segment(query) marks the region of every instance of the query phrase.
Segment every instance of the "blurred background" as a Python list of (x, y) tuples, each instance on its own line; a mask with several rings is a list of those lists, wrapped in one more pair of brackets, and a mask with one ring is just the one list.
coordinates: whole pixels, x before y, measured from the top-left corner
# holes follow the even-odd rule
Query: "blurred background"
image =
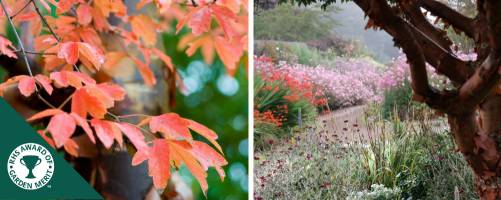
[[(246, 65), (246, 55), (241, 61), (241, 65), (233, 77), (228, 75), (222, 62), (217, 57), (211, 65), (206, 64), (200, 52), (191, 57), (186, 56), (183, 50), (175, 49), (184, 32), (178, 35), (168, 34), (163, 35), (165, 49), (167, 54), (172, 57), (185, 86), (184, 90), (176, 90), (176, 104), (173, 111), (184, 117), (200, 122), (216, 132), (219, 136), (218, 143), (222, 146), (228, 165), (224, 167), (226, 174), (225, 182), (222, 182), (214, 169), (209, 169), (207, 198), (205, 198), (198, 184), (186, 169), (181, 169), (181, 173), (185, 182), (192, 186), (195, 199), (219, 199), (223, 200), (247, 199), (248, 191), (248, 96), (248, 77)], [(195, 139), (203, 141), (201, 137)]]

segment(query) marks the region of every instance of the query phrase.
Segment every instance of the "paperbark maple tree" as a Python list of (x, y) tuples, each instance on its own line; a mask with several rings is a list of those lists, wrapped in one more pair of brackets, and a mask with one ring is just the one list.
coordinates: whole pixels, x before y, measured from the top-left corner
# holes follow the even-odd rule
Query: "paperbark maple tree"
[[(109, 111), (119, 102), (125, 99), (126, 94), (124, 89), (111, 81), (104, 82), (97, 77), (99, 73), (111, 77), (115, 75), (109, 70), (118, 66), (121, 59), (130, 58), (136, 66), (146, 85), (153, 86), (158, 82), (149, 66), (152, 58), (161, 60), (169, 72), (175, 74), (176, 70), (170, 57), (156, 47), (158, 33), (170, 29), (165, 25), (178, 20), (176, 33), (186, 26), (192, 31), (182, 38), (179, 48), (188, 47), (186, 53), (191, 56), (197, 49), (201, 50), (206, 61), (211, 63), (216, 53), (224, 64), (229, 74), (234, 74), (247, 47), (247, 1), (229, 0), (209, 1), (189, 0), (162, 1), (158, 0), (142, 0), (137, 3), (136, 9), (153, 9), (155, 12), (148, 15), (135, 12), (130, 16), (124, 1), (118, 0), (0, 0), (0, 21), (8, 26), (14, 35), (13, 42), (6, 38), (7, 30), (0, 37), (0, 53), (8, 57), (22, 60), (28, 74), (11, 77), (0, 85), (0, 97), (7, 88), (17, 87), (20, 93), (27, 98), (36, 98), (44, 103), (47, 109), (29, 117), (28, 122), (38, 121), (44, 118), (50, 118), (45, 130), (39, 131), (40, 135), (56, 149), (62, 149), (77, 158), (80, 147), (74, 139), (75, 129), (79, 126), (94, 145), (100, 145), (107, 149), (114, 147), (132, 147), (134, 154), (132, 164), (137, 165), (147, 160), (150, 175), (156, 188), (162, 189), (167, 186), (171, 170), (184, 164), (197, 180), (205, 193), (208, 187), (206, 179), (208, 167), (215, 167), (221, 178), (226, 177), (221, 167), (227, 164), (220, 146), (216, 141), (218, 137), (215, 132), (197, 122), (183, 118), (175, 113), (168, 113), (157, 116), (138, 115), (118, 116)], [(60, 105), (54, 105), (50, 99), (57, 90), (71, 91)], [(120, 38), (121, 51), (106, 46), (104, 40), (110, 36)], [(192, 130), (208, 140), (212, 146), (194, 139), (191, 134)], [(126, 123), (128, 117), (136, 117), (142, 121), (138, 124)], [(33, 49), (27, 49), (26, 42), (33, 42)], [(139, 54), (130, 53), (130, 49), (139, 50)]]
[[(367, 28), (379, 29), (388, 33), (394, 40), (395, 45), (401, 48), (406, 56), (410, 67), (412, 86), (414, 93), (414, 100), (423, 102), (439, 112), (446, 114), (457, 147), (473, 170), (476, 178), (476, 189), (481, 199), (501, 199), (501, 136), (501, 87), (500, 83), (501, 69), (501, 10), (501, 1), (493, 0), (475, 0), (477, 14), (474, 18), (470, 18), (453, 9), (447, 5), (437, 0), (353, 0), (362, 10), (368, 18)], [(464, 61), (458, 58), (452, 49), (452, 43), (445, 32), (448, 27), (471, 38), (475, 41), (475, 51), (478, 55), (475, 61)], [(440, 74), (444, 75), (454, 83), (454, 89), (440, 91), (430, 86), (427, 75), (426, 63), (430, 64)], [(325, 7), (337, 1), (335, 0), (292, 0), (301, 5), (319, 2)], [(430, 15), (437, 18), (432, 23)]]

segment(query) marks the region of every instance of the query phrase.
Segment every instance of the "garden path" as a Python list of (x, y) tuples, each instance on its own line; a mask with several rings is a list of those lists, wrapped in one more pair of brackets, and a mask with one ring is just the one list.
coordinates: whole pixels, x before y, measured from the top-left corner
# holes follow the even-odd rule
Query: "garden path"
[(343, 144), (352, 143), (361, 143), (365, 144), (369, 138), (369, 132), (367, 126), (365, 122), (365, 111), (368, 107), (365, 105), (360, 105), (337, 110), (331, 113), (320, 116), (317, 125), (317, 132), (321, 132), (324, 131), (339, 143)]
[[(316, 123), (305, 128), (304, 131), (295, 133), (292, 137), (281, 139), (272, 143), (269, 148), (254, 152), (254, 165), (256, 169), (254, 175), (254, 181), (256, 189), (255, 195), (260, 196), (261, 192), (266, 193), (271, 192), (275, 193), (275, 198), (282, 199), (289, 189), (292, 180), (300, 179), (295, 176), (305, 176), (297, 171), (305, 170), (311, 167), (319, 167), (325, 161), (334, 159), (335, 160), (339, 159), (349, 151), (348, 144), (366, 144), (368, 129), (365, 123), (365, 111), (368, 107), (363, 105), (337, 110), (331, 113), (319, 116)], [(318, 182), (318, 180), (309, 180), (301, 179), (307, 186), (311, 181)], [(266, 191), (266, 188), (273, 188), (273, 191)], [(275, 185), (272, 187), (267, 184)], [(321, 187), (329, 187), (322, 185)], [(340, 148), (333, 148), (336, 146)]]

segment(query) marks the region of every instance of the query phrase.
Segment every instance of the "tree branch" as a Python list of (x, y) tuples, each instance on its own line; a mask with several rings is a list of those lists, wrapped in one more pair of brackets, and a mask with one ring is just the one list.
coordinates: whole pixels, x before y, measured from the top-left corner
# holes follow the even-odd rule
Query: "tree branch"
[(450, 47), (452, 43), (447, 36), (447, 32), (443, 30), (437, 28), (428, 21), (421, 11), (419, 5), (420, 1), (416, 1), (408, 4), (401, 3), (405, 14), (409, 18), (411, 23), (424, 33), (435, 42), (440, 45), (440, 47), (450, 52)]
[(401, 47), (406, 55), (410, 66), (412, 85), (413, 90), (419, 98), (428, 103), (433, 103), (438, 94), (433, 91), (430, 86), (428, 80), (424, 56), (421, 47), (414, 37), (415, 37), (413, 33), (402, 18), (398, 17), (391, 8), (385, 1), (375, 0), (355, 0), (355, 2), (373, 21), (376, 26), (380, 27), (394, 37), (395, 44)]
[(474, 19), (469, 18), (465, 16), (446, 5), (440, 2), (433, 0), (421, 0), (420, 5), (425, 9), (429, 11), (434, 15), (444, 20), (450, 24), (457, 29), (463, 31), (468, 37), (474, 38), (475, 33), (474, 24)]
[(501, 1), (497, 0), (486, 0), (478, 2), (482, 4), (478, 6), (485, 8), (485, 14), (488, 26), (488, 30), (487, 34), (489, 38), (489, 42), (491, 47), (489, 55), (482, 64), (475, 72), (475, 74), (460, 88), (459, 93), (460, 100), (463, 106), (470, 109), (474, 109), (479, 104), (497, 87), (499, 86), (501, 77), (501, 38), (499, 37), (501, 34), (501, 14), (498, 10), (501, 6)]
[(446, 76), (455, 83), (460, 84), (464, 83), (474, 72), (473, 63), (470, 61), (463, 61), (458, 58), (451, 52), (443, 48), (435, 42), (419, 29), (411, 24), (408, 24), (416, 39), (420, 45), (423, 49), (423, 53), (427, 62), (435, 68), (439, 74), (442, 74)]

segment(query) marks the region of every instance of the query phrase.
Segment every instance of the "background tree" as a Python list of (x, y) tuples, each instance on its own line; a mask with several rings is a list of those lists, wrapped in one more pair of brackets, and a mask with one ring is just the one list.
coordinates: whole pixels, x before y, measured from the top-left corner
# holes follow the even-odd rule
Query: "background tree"
[[(501, 8), (501, 2), (493, 0), (476, 0), (476, 14), (473, 18), (466, 16), (437, 0), (394, 1), (374, 0), (353, 0), (369, 18), (366, 28), (371, 28), (384, 30), (394, 38), (395, 45), (401, 48), (406, 56), (410, 66), (411, 78), (411, 84), (414, 94), (413, 99), (425, 103), (439, 112), (446, 114), (456, 145), (476, 175), (476, 189), (481, 199), (501, 199), (501, 168), (499, 164), (501, 147), (501, 122), (501, 101), (499, 80), (501, 73), (501, 13), (497, 11)], [(473, 39), (477, 57), (476, 61), (464, 61), (459, 59), (451, 48), (452, 44), (446, 33), (445, 27), (451, 27)], [(434, 67), (437, 72), (444, 75), (454, 83), (455, 88), (447, 90), (439, 90), (430, 86), (427, 75), (426, 62)], [(430, 17), (423, 11), (435, 16), (437, 21), (441, 21), (445, 25), (439, 26), (430, 21)], [(293, 2), (303, 5), (308, 5), (319, 1), (313, 0), (299, 0)], [(324, 8), (337, 0), (321, 1)]]
[[(338, 24), (329, 12), (318, 12), (319, 8), (312, 7), (302, 8), (287, 4), (281, 4), (273, 9), (256, 12), (254, 28), (255, 39), (264, 40), (296, 41), (306, 41), (318, 38), (329, 36), (333, 34), (333, 28)], [(330, 10), (335, 11), (335, 8), (330, 8)]]

